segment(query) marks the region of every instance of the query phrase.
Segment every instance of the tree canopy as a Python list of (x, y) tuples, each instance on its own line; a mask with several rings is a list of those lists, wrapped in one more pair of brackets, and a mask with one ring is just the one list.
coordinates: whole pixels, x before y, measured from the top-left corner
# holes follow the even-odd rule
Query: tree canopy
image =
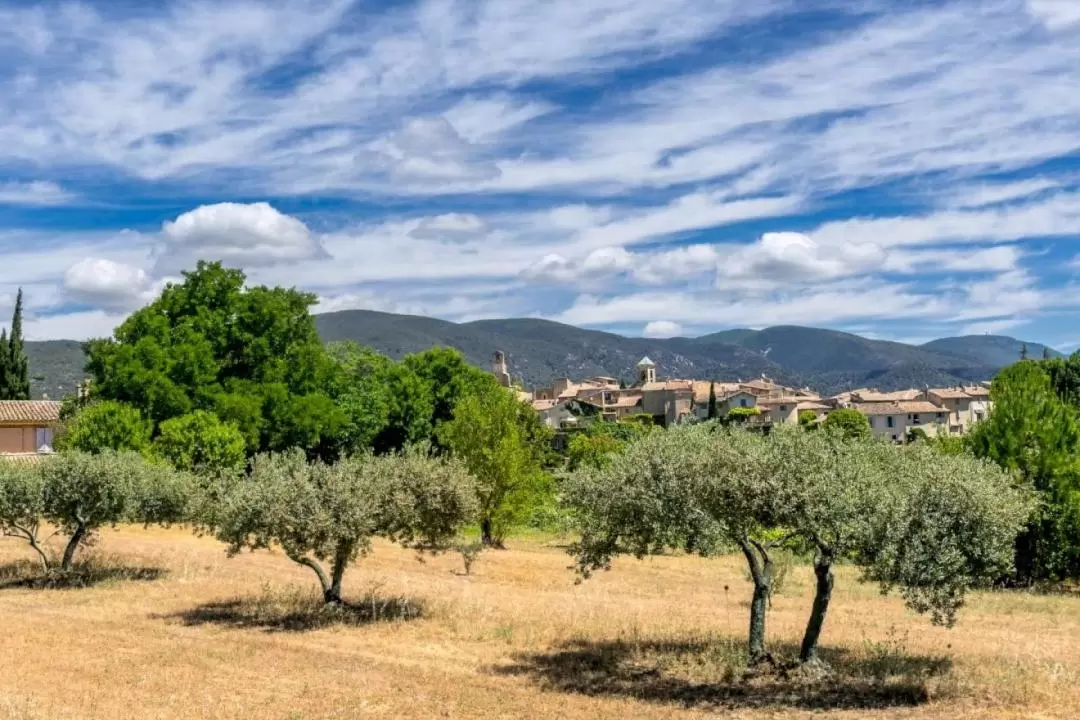
[(1054, 385), (1069, 397), (1071, 382), (1063, 374), (1048, 373), (1037, 361), (1023, 361), (1002, 370), (994, 380), (991, 388), (992, 410), (986, 420), (976, 425), (966, 441), (976, 456), (990, 459), (1002, 467), (1017, 472), (1040, 494), (1042, 505), (1016, 543), (1016, 562), (1017, 580), (1024, 585), (1042, 579), (1055, 579), (1080, 576), (1080, 440), (1080, 425), (1077, 408), (1061, 399)]
[(319, 340), (310, 312), (315, 296), (289, 288), (245, 287), (244, 272), (201, 261), (194, 271), (184, 273), (182, 282), (167, 285), (158, 299), (131, 315), (110, 338), (87, 343), (87, 369), (92, 378), (95, 397), (129, 403), (155, 424), (199, 410), (211, 412), (240, 429), (249, 452), (300, 446), (316, 453), (331, 452), (348, 420), (326, 392), (336, 368)]
[(472, 478), (459, 462), (430, 456), (425, 448), (409, 448), (402, 452), (379, 456), (364, 454), (342, 459), (335, 463), (310, 462), (299, 449), (281, 454), (260, 454), (253, 459), (250, 474), (220, 475), (221, 486), (210, 489), (215, 500), (203, 512), (199, 523), (228, 545), (230, 554), (280, 545), (291, 560), (312, 570), (318, 578), (326, 603), (342, 603), (342, 580), (348, 564), (371, 549), (371, 538), (378, 536), (418, 549), (435, 550), (445, 547), (462, 525), (474, 516), (476, 504)]
[(825, 428), (839, 431), (847, 438), (869, 438), (872, 433), (870, 423), (867, 417), (854, 408), (840, 408), (830, 412), (823, 423)]
[(245, 439), (235, 425), (223, 422), (215, 415), (206, 411), (198, 410), (188, 414), (167, 420), (161, 424), (157, 438), (153, 441), (153, 452), (176, 468), (192, 472), (200, 472), (233, 469), (242, 466), (245, 460)]
[(456, 401), (452, 419), (440, 425), (439, 441), (454, 457), (460, 459), (477, 480), (482, 542), (487, 545), (501, 546), (510, 528), (522, 520), (546, 489), (547, 477), (542, 468), (543, 449), (549, 442), (539, 433), (536, 415), (532, 408), (517, 399), (513, 392), (494, 383), (484, 383)]
[(25, 539), (39, 556), (46, 570), (52, 569), (54, 562), (44, 548), (38, 534), (46, 522), (69, 538), (59, 564), (62, 571), (70, 571), (77, 550), (91, 540), (99, 528), (123, 522), (166, 524), (186, 519), (194, 491), (193, 480), (188, 474), (175, 472), (167, 465), (149, 462), (142, 455), (105, 450), (97, 454), (69, 451), (43, 459), (37, 463), (22, 466), (6, 462), (0, 463), (0, 533)]
[(832, 564), (841, 560), (853, 562), (886, 590), (898, 586), (912, 609), (931, 613), (933, 621), (950, 624), (969, 586), (992, 580), (1010, 567), (1011, 541), (1031, 510), (1030, 498), (1000, 468), (967, 455), (939, 456), (928, 442), (906, 447), (846, 436), (837, 429), (808, 433), (795, 428), (778, 428), (766, 437), (740, 428), (678, 427), (641, 439), (600, 468), (585, 466), (568, 478), (563, 492), (580, 525), (581, 539), (572, 549), (582, 574), (609, 567), (613, 556), (624, 553), (640, 556), (681, 548), (708, 556), (734, 544), (744, 553), (753, 583), (747, 651), (753, 663), (769, 658), (765, 645), (765, 619), (773, 582), (773, 551), (788, 542), (812, 549), (815, 555), (816, 594), (802, 643), (801, 659), (813, 662), (833, 588)]
[(124, 403), (108, 400), (99, 400), (78, 408), (64, 423), (56, 442), (59, 450), (73, 450), (95, 453), (107, 450), (146, 453), (150, 447), (153, 425), (137, 408)]

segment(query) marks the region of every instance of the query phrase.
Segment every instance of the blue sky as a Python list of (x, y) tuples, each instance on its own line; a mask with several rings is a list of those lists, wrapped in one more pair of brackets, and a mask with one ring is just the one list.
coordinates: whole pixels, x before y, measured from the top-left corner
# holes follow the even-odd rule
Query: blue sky
[(696, 335), (727, 328), (795, 324), (825, 326), (910, 342), (957, 334), (1002, 333), (1070, 349), (1080, 346), (1080, 248), (1080, 2), (1071, 0), (442, 0), (379, 3), (321, 0), (136, 3), (6, 3), (0, 0), (0, 310), (6, 315), (19, 285), (26, 289), (31, 339), (101, 337), (199, 257), (243, 267), (253, 282), (294, 285), (317, 293), (320, 312), (358, 307), (459, 320), (532, 315), (636, 336)]

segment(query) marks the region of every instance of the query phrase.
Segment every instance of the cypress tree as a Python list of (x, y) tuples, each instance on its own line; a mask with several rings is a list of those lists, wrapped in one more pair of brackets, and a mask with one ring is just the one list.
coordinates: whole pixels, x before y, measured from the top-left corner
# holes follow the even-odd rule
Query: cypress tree
[(710, 390), (708, 404), (708, 413), (707, 415), (708, 419), (716, 419), (718, 416), (718, 411), (716, 394), (715, 389), (715, 382), (710, 382)]
[(7, 334), (7, 329), (3, 328), (0, 332), (0, 400), (5, 400), (10, 399), (8, 394), (10, 367), (10, 345)]
[(7, 352), (6, 368), (7, 372), (5, 398), (13, 400), (28, 400), (30, 396), (30, 389), (28, 360), (26, 355), (22, 330), (23, 318), (23, 295), (21, 287), (18, 292), (11, 328), (11, 334), (6, 348)]

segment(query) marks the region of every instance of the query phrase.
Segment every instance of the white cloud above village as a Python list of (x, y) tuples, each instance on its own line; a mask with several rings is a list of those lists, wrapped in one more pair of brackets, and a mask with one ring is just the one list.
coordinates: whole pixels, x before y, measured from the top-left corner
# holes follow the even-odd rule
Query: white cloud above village
[(216, 259), (246, 269), (252, 281), (302, 287), (319, 296), (318, 311), (358, 308), (437, 315), (454, 321), (518, 313), (646, 335), (787, 323), (863, 328), (882, 336), (923, 336), (927, 326), (953, 333), (1001, 327), (1053, 344), (1076, 309), (1074, 243), (1080, 229), (1080, 20), (1075, 3), (1046, 0), (958, 0), (946, 3), (820, 3), (821, 25), (785, 1), (675, 0), (667, 3), (420, 0), (375, 10), (350, 0), (290, 0), (280, 3), (166, 3), (142, 13), (75, 2), (46, 13), (0, 1), (0, 88), (8, 101), (0, 116), (0, 293), (32, 287), (37, 331), (84, 337), (104, 329), (197, 259)]

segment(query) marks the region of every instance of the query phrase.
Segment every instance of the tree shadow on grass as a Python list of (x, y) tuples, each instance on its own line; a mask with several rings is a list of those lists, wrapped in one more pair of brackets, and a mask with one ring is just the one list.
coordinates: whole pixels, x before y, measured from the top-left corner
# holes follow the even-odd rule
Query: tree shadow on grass
[(272, 590), (266, 589), (261, 595), (211, 602), (184, 611), (158, 617), (179, 621), (188, 626), (214, 624), (237, 628), (257, 628), (272, 632), (302, 632), (333, 626), (360, 626), (378, 623), (404, 622), (422, 618), (425, 608), (424, 603), (417, 599), (405, 597), (386, 597), (371, 593), (359, 599), (338, 605), (325, 603), (319, 594), (300, 589)]
[(164, 568), (126, 565), (122, 563), (98, 558), (89, 558), (75, 563), (70, 571), (65, 572), (55, 569), (46, 572), (39, 563), (26, 560), (0, 565), (0, 590), (19, 589), (49, 590), (79, 589), (124, 582), (152, 581), (161, 579), (169, 573)]
[[(746, 668), (744, 644), (725, 637), (698, 641), (571, 641), (548, 653), (522, 654), (515, 657), (512, 665), (495, 668), (496, 673), (530, 677), (546, 690), (595, 696), (620, 696), (643, 701), (714, 710), (789, 708), (821, 710), (844, 709), (876, 709), (919, 705), (948, 692), (943, 685), (953, 666), (948, 658), (905, 654), (875, 644), (862, 653), (824, 647), (819, 654), (829, 671), (812, 673), (789, 661), (770, 666)], [(797, 657), (797, 646), (775, 645), (778, 657)]]

